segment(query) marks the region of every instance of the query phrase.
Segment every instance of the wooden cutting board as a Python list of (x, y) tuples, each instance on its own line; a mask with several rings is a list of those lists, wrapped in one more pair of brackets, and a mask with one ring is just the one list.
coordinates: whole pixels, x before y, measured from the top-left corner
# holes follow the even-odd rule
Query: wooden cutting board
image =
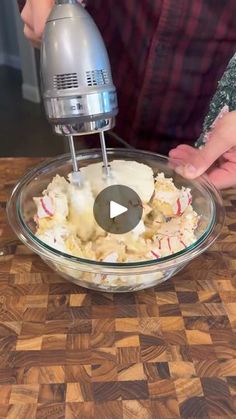
[(62, 279), (42, 262), (40, 258), (18, 243), (6, 222), (5, 205), (13, 186), (24, 172), (40, 160), (20, 158), (16, 159), (0, 159), (0, 223), (1, 247), (4, 254), (0, 259), (0, 418), (30, 419), (39, 418), (123, 419), (210, 418), (236, 418), (236, 212), (236, 191), (231, 190), (224, 193), (224, 200), (227, 212), (226, 225), (220, 238), (210, 250), (192, 262), (181, 272), (172, 279), (157, 287), (135, 293), (123, 294), (98, 293), (81, 288)]

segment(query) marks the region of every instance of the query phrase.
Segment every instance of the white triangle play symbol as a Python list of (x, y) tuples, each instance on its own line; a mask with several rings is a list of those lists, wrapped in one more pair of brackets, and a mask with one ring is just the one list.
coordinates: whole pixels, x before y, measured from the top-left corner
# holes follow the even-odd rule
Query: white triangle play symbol
[(110, 201), (110, 218), (112, 219), (128, 211), (129, 210), (125, 207), (119, 204), (114, 201)]

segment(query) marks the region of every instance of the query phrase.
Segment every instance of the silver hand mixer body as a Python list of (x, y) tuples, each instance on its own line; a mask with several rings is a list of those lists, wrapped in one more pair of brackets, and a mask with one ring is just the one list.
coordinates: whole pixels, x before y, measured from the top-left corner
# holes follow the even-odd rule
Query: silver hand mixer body
[(73, 150), (73, 136), (100, 133), (104, 164), (107, 175), (109, 171), (106, 155), (106, 151), (103, 132), (114, 127), (115, 123), (115, 117), (118, 113), (117, 96), (115, 87), (112, 80), (110, 64), (106, 48), (99, 30), (88, 12), (75, 0), (57, 0), (46, 24), (41, 46), (41, 85), (46, 115), (54, 130), (59, 135), (68, 136), (69, 139), (74, 171), (76, 171), (77, 164)]

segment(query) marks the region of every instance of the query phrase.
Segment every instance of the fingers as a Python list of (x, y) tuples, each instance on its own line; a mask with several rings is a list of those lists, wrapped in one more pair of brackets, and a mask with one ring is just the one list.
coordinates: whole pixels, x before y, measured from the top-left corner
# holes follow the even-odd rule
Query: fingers
[[(39, 47), (40, 45), (46, 22), (56, 0), (27, 0), (25, 6), (22, 11), (21, 15), (22, 19), (25, 24), (24, 32), (26, 36), (34, 46)], [(80, 3), (82, 0), (76, 0)]]
[(178, 164), (175, 165), (175, 171), (185, 177), (192, 179), (196, 177), (202, 175), (201, 170), (205, 163), (200, 160), (202, 160), (201, 155), (199, 155), (200, 150), (199, 150), (187, 145), (182, 146), (184, 147), (178, 147), (170, 151), (169, 156), (172, 159), (178, 161)]
[(21, 14), (22, 19), (25, 24), (24, 32), (26, 37), (33, 43), (37, 45), (40, 43), (46, 22), (54, 4), (54, 0), (27, 0), (26, 4)]
[(219, 189), (223, 189), (236, 186), (236, 163), (234, 162), (226, 162), (221, 165), (221, 167), (212, 169), (208, 174), (208, 179)]
[(33, 18), (33, 25), (34, 31), (38, 39), (41, 39), (44, 29), (46, 22), (55, 2), (53, 1), (55, 0), (32, 0)]
[(194, 148), (190, 146), (185, 144), (180, 144), (182, 145), (178, 145), (175, 149), (170, 150), (169, 155), (169, 157), (175, 159), (179, 159), (185, 161), (185, 160), (189, 155), (189, 153), (192, 153), (194, 149)]
[(176, 168), (177, 172), (187, 178), (192, 179), (202, 174), (211, 167), (214, 162), (222, 155), (230, 150), (234, 146), (236, 146), (236, 112), (230, 112), (221, 119), (219, 121), (210, 135), (212, 140), (208, 141), (203, 149), (196, 149), (187, 145), (182, 145), (171, 151), (168, 155), (173, 159), (182, 160), (183, 163)]
[(30, 40), (31, 43), (33, 47), (38, 48), (40, 48), (40, 42), (36, 36), (34, 32), (31, 28), (26, 25), (24, 27), (24, 34), (28, 40)]
[[(211, 166), (211, 168), (206, 172), (208, 180), (212, 182), (218, 189), (223, 189), (236, 186), (236, 148), (232, 148), (231, 151), (224, 153), (224, 159), (223, 157), (219, 159), (219, 165)], [(186, 146), (178, 151), (178, 153), (174, 150), (170, 153), (170, 157), (173, 158), (178, 154), (179, 160), (171, 160), (171, 163), (177, 162), (171, 166), (176, 172), (185, 177), (189, 179), (192, 179), (203, 174), (199, 171), (189, 163), (183, 164), (183, 160), (187, 162), (192, 159), (192, 154), (199, 151), (187, 146)], [(179, 162), (182, 160), (182, 163)]]

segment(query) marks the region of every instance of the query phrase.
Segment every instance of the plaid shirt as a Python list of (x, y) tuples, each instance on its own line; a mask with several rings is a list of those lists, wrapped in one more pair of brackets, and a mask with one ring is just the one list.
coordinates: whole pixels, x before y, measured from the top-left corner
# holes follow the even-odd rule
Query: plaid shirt
[(108, 49), (114, 81), (118, 91), (119, 113), (117, 120), (116, 132), (131, 144), (139, 148), (167, 153), (170, 148), (181, 142), (191, 143), (200, 135), (204, 116), (208, 109), (210, 100), (216, 90), (217, 84), (236, 48), (236, 0), (91, 0), (87, 0), (87, 8), (99, 27)]

